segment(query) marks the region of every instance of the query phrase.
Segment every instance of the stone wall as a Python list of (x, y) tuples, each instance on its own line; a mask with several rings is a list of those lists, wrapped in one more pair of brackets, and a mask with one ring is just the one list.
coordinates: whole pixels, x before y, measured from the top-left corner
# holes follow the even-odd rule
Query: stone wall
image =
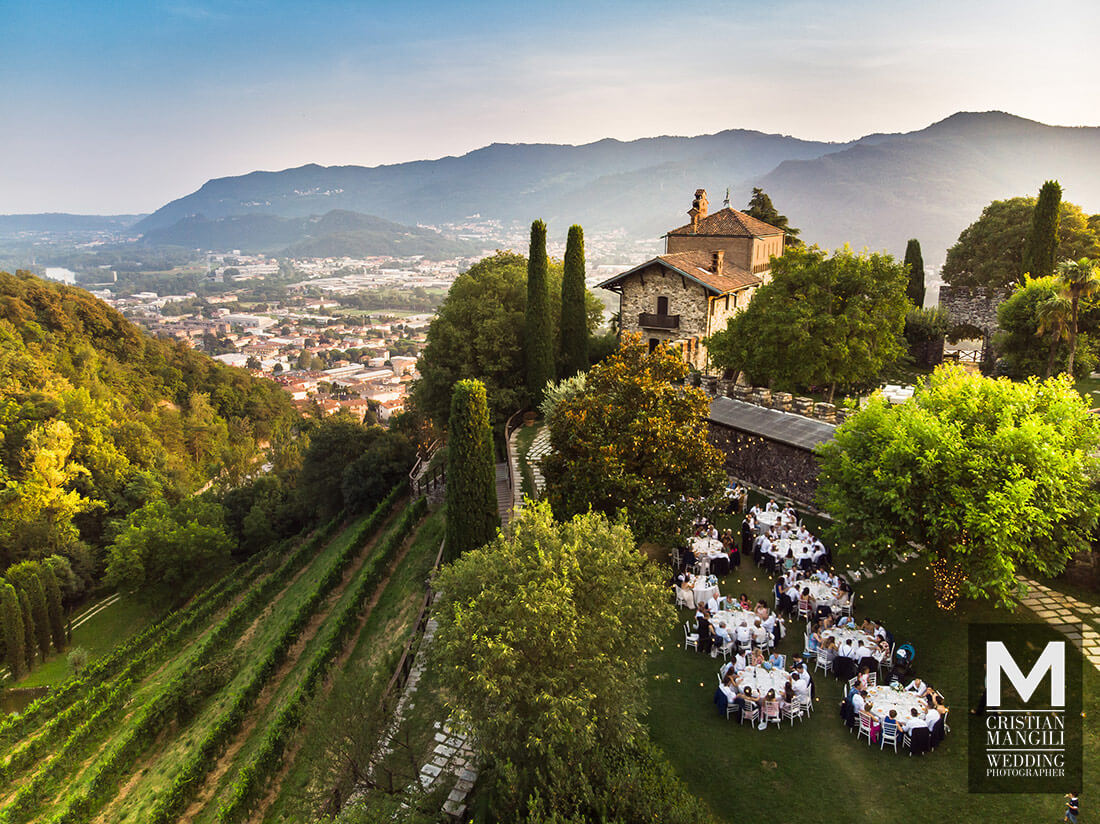
[(988, 338), (998, 329), (997, 309), (1011, 294), (1010, 290), (994, 288), (969, 288), (952, 286), (945, 284), (940, 287), (939, 306), (948, 312), (951, 326), (967, 325), (976, 327), (984, 332)]
[(812, 452), (770, 440), (709, 421), (708, 440), (725, 455), (725, 469), (731, 477), (774, 492), (804, 504), (812, 504), (817, 485), (818, 467), (817, 460)]

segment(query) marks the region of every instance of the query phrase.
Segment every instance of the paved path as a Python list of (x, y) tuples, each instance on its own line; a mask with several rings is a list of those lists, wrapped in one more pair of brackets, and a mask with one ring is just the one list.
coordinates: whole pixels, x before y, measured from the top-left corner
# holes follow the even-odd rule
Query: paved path
[(1072, 642), (1082, 650), (1086, 659), (1100, 671), (1100, 607), (1079, 600), (1021, 575), (1020, 580), (1027, 586), (1028, 592), (1021, 600), (1021, 604), (1056, 629), (1060, 631)]

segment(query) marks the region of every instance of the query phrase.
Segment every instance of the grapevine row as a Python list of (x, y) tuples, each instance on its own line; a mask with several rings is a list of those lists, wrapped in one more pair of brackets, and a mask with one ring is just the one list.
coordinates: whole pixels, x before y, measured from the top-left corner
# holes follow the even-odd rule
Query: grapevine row
[(218, 820), (224, 824), (236, 821), (249, 814), (265, 789), (265, 780), (278, 769), (288, 743), (299, 728), (307, 703), (356, 628), (360, 615), (369, 598), (380, 584), (385, 571), (426, 510), (426, 500), (422, 498), (407, 508), (394, 532), (389, 535), (372, 560), (370, 569), (360, 576), (352, 595), (342, 609), (324, 643), (314, 654), (302, 682), (268, 726), (257, 750), (238, 774), (229, 791), (229, 798), (218, 811)]

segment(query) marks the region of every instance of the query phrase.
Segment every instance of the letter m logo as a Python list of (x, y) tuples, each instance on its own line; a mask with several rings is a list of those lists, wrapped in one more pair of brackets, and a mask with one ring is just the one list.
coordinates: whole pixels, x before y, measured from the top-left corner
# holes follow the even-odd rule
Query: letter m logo
[(1048, 671), (1051, 675), (1051, 707), (1065, 707), (1066, 673), (1065, 642), (1049, 642), (1026, 677), (1003, 643), (999, 641), (986, 641), (986, 672), (987, 706), (994, 707), (1001, 706), (1001, 675), (1006, 676), (1024, 703), (1028, 703)]

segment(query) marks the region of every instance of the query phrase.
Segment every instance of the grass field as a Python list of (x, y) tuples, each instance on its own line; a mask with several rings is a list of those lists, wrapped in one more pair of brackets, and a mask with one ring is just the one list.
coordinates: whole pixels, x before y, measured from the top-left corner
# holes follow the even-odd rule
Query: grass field
[[(911, 562), (857, 587), (856, 618), (871, 617), (883, 621), (899, 643), (912, 643), (916, 650), (913, 671), (946, 695), (951, 732), (936, 751), (920, 758), (871, 747), (848, 732), (837, 714), (843, 690), (835, 680), (820, 673), (815, 677), (817, 692), (816, 712), (804, 723), (761, 731), (719, 716), (712, 701), (720, 661), (683, 649), (683, 621), (694, 616), (684, 609), (650, 662), (648, 724), (653, 738), (666, 753), (691, 790), (725, 822), (753, 820), (765, 809), (772, 822), (867, 820), (906, 822), (1060, 821), (1061, 797), (1033, 795), (968, 795), (967, 788), (966, 738), (969, 718), (966, 691), (966, 626), (968, 622), (1036, 621), (1028, 612), (1011, 613), (968, 602), (953, 614), (936, 609), (928, 571), (918, 562)], [(1094, 668), (1085, 666), (1086, 723), (1085, 796), (1100, 797), (1100, 769), (1094, 760), (1100, 749), (1096, 719), (1100, 710), (1100, 676)], [(754, 600), (765, 597), (770, 604), (772, 579), (749, 560), (720, 584), (723, 594), (747, 592)], [(800, 650), (804, 623), (793, 621), (779, 651), (789, 653)]]
[(115, 602), (93, 615), (73, 631), (71, 646), (63, 653), (56, 653), (12, 686), (27, 687), (58, 684), (72, 675), (67, 660), (68, 652), (75, 647), (81, 647), (87, 651), (89, 662), (113, 649), (116, 645), (143, 629), (149, 622), (158, 619), (164, 611), (156, 605), (141, 601), (132, 596), (124, 595)]

